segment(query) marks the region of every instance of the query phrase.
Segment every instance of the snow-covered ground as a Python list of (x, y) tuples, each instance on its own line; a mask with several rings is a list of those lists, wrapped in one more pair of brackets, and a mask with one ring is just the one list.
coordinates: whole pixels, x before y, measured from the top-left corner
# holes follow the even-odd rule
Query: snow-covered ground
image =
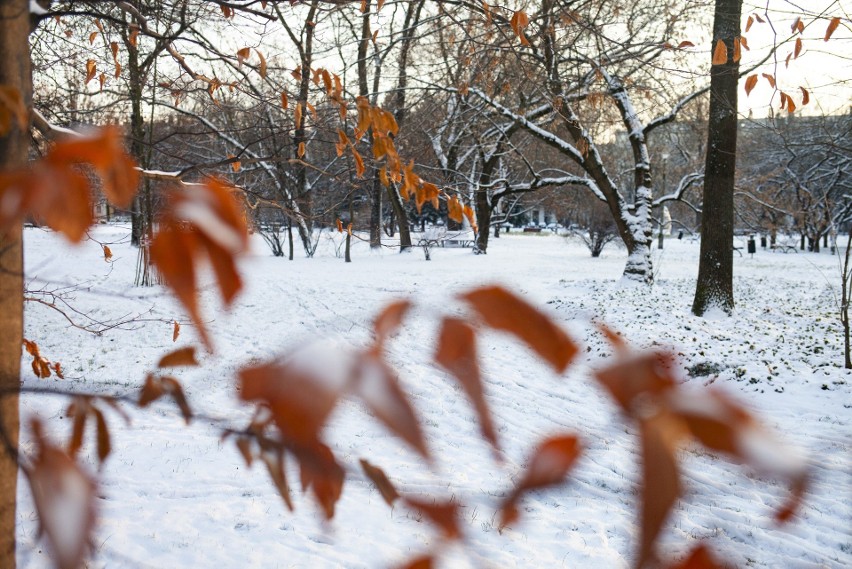
[[(735, 258), (736, 315), (701, 319), (690, 314), (699, 243), (670, 239), (661, 253), (655, 249), (656, 283), (649, 289), (619, 283), (626, 252), (612, 246), (594, 260), (582, 246), (554, 235), (506, 235), (492, 242), (488, 255), (474, 256), (469, 249), (437, 249), (428, 263), (419, 249), (403, 256), (390, 249), (375, 254), (358, 242), (350, 265), (335, 255), (340, 238), (325, 234), (317, 258), (289, 261), (271, 256), (258, 238), (254, 255), (242, 265), (247, 287), (228, 314), (219, 310), (212, 286), (205, 287), (205, 307), (216, 349), (198, 368), (178, 372), (194, 410), (210, 418), (231, 417), (234, 427), (247, 423), (251, 412), (235, 403), (234, 374), (239, 367), (321, 340), (333, 352), (342, 344), (366, 345), (373, 316), (388, 301), (406, 296), (416, 300), (419, 307), (390, 346), (390, 355), (421, 418), (437, 462), (432, 469), (378, 425), (358, 403), (347, 403), (333, 415), (327, 436), (347, 469), (346, 486), (334, 520), (325, 524), (311, 498), (297, 493), (295, 514), (288, 511), (259, 465), (247, 470), (232, 441), (220, 442), (220, 432), (203, 418), (187, 427), (169, 402), (141, 411), (125, 406), (133, 421), (129, 427), (114, 413), (108, 414), (115, 450), (101, 472), (100, 517), (91, 567), (200, 567), (243, 568), (393, 567), (442, 540), (431, 526), (401, 505), (390, 510), (357, 466), (362, 457), (383, 468), (403, 493), (420, 499), (455, 498), (461, 503), (467, 546), (449, 545), (442, 560), (445, 567), (628, 567), (635, 549), (636, 436), (590, 379), (590, 370), (605, 362), (610, 350), (589, 323), (597, 317), (625, 335), (636, 349), (671, 345), (681, 356), (684, 379), (698, 387), (714, 382), (736, 395), (793, 445), (806, 450), (813, 464), (814, 485), (794, 523), (778, 529), (770, 517), (786, 496), (785, 487), (704, 452), (684, 451), (689, 488), (664, 533), (662, 549), (676, 557), (704, 538), (735, 567), (852, 567), (852, 399), (849, 373), (842, 368), (842, 345), (833, 286), (838, 282), (837, 256), (760, 252)], [(176, 303), (160, 288), (133, 288), (136, 254), (127, 243), (127, 227), (99, 226), (92, 236), (111, 245), (115, 262), (105, 263), (100, 245), (91, 241), (72, 249), (50, 232), (27, 230), (26, 269), (30, 289), (76, 285), (73, 307), (102, 322), (140, 314), (139, 322), (95, 336), (70, 327), (61, 315), (34, 303), (27, 304), (25, 337), (38, 342), (44, 356), (62, 363), (67, 379), (36, 380), (24, 360), (25, 386), (69, 388), (107, 394), (135, 394), (162, 353), (197, 340), (187, 323), (173, 345), (171, 320), (186, 321)], [(496, 334), (481, 345), (487, 388), (507, 460), (498, 465), (481, 439), (471, 409), (456, 383), (430, 363), (436, 332), (436, 316), (457, 309), (452, 295), (478, 283), (505, 283), (548, 312), (584, 344), (583, 356), (560, 378), (522, 347)], [(576, 431), (588, 447), (566, 487), (529, 494), (522, 506), (522, 521), (498, 533), (495, 508), (521, 470), (532, 444), (550, 432)], [(25, 568), (48, 567), (26, 482), (21, 478), (18, 510), (19, 566)], [(67, 402), (57, 397), (25, 395), (22, 415), (44, 417), (54, 438), (66, 440), (71, 423), (61, 419)], [(82, 459), (96, 469), (96, 453), (91, 443), (82, 450)]]

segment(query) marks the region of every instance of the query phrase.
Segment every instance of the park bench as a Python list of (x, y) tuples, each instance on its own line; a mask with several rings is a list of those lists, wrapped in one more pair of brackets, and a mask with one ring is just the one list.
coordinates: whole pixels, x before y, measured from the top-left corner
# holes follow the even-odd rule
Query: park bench
[(787, 253), (792, 252), (797, 253), (798, 251), (795, 245), (783, 243), (776, 243), (770, 246), (771, 251), (780, 251), (786, 254)]

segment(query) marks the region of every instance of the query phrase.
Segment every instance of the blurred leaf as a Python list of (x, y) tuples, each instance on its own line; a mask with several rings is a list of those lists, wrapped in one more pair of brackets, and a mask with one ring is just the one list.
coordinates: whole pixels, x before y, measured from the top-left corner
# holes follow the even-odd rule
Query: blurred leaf
[(674, 363), (671, 355), (665, 352), (640, 354), (634, 357), (617, 359), (615, 363), (595, 373), (595, 377), (607, 390), (613, 398), (627, 415), (636, 416), (644, 409), (637, 409), (635, 403), (652, 403), (662, 394), (677, 387), (672, 372)]
[(364, 459), (360, 459), (360, 464), (365, 474), (373, 483), (385, 501), (389, 506), (393, 506), (394, 502), (400, 497), (397, 491), (382, 469), (371, 464)]
[(576, 344), (548, 317), (520, 298), (499, 286), (477, 288), (461, 296), (478, 314), (488, 326), (514, 335), (525, 343), (549, 363), (557, 373), (562, 373), (573, 360), (578, 350)]
[(357, 361), (354, 372), (354, 392), (367, 406), (374, 415), (389, 429), (412, 447), (425, 458), (430, 458), (420, 424), (406, 395), (400, 386), (395, 374), (387, 364), (374, 353), (363, 353)]
[(173, 342), (176, 342), (180, 334), (180, 325), (177, 320), (173, 320)]
[(374, 321), (373, 327), (376, 337), (376, 344), (381, 347), (388, 338), (398, 330), (405, 316), (412, 307), (412, 303), (408, 300), (401, 300), (387, 304)]
[(76, 569), (82, 566), (92, 540), (96, 517), (95, 503), (96, 493), (96, 483), (67, 454), (44, 438), (41, 425), (38, 421), (33, 421), (32, 428), (38, 450), (30, 465), (24, 469), (40, 524), (40, 534), (44, 535), (52, 553), (52, 560), (59, 569)]
[(283, 362), (271, 362), (239, 371), (239, 393), (242, 400), (260, 402), (268, 406), (279, 429), (286, 438), (299, 445), (310, 446), (318, 443), (320, 434), (326, 420), (336, 405), (341, 394), (342, 387), (309, 374), (293, 365)]
[(264, 56), (259, 50), (255, 49), (255, 51), (258, 57), (260, 62), (259, 67), (259, 73), (262, 78), (266, 78), (267, 74), (267, 62)]
[[(266, 467), (271, 479), (279, 494), (283, 499), (289, 511), (293, 511), (294, 509), (285, 471), (285, 460), (283, 451), (272, 453), (263, 451), (260, 456)], [(244, 459), (247, 455), (247, 464), (251, 464), (250, 454), (244, 453)], [(238, 448), (240, 441), (245, 439), (238, 439)]]
[(182, 193), (174, 192), (169, 197), (165, 213), (160, 220), (160, 229), (155, 236), (150, 248), (152, 260), (159, 270), (165, 282), (183, 305), (198, 330), (202, 340), (207, 347), (211, 346), (198, 306), (197, 266), (206, 258), (210, 261), (224, 305), (230, 305), (237, 293), (243, 286), (235, 265), (236, 257), (246, 250), (248, 242), (248, 235), (245, 221), (230, 187), (223, 182), (215, 179), (209, 179), (204, 184), (190, 186)]
[(458, 523), (458, 505), (455, 501), (439, 502), (434, 501), (428, 502), (410, 498), (403, 498), (407, 505), (423, 514), (434, 525), (442, 531), (446, 539), (454, 540), (460, 538), (462, 535), (461, 529)]
[(635, 567), (642, 567), (653, 557), (656, 541), (673, 505), (682, 493), (679, 470), (676, 456), (677, 446), (681, 433), (676, 424), (664, 415), (659, 415), (651, 419), (640, 422), (640, 437), (642, 456), (640, 529), (641, 536), (638, 559)]
[(728, 566), (719, 564), (712, 556), (708, 547), (704, 544), (699, 544), (693, 548), (689, 555), (680, 563), (671, 567), (670, 569), (721, 569)]
[(435, 361), (449, 372), (458, 380), (471, 402), (478, 417), (482, 435), (492, 446), (495, 450), (499, 450), (499, 444), (490, 409), (485, 399), (483, 385), (478, 362), (476, 344), (476, 337), (474, 329), (461, 319), (449, 317), (445, 317), (442, 322), (436, 353), (434, 357)]
[(504, 527), (513, 522), (518, 518), (517, 504), (526, 492), (563, 483), (581, 453), (581, 446), (578, 438), (574, 435), (560, 435), (547, 438), (538, 445), (530, 458), (524, 475), (501, 506), (500, 511), (501, 516), (500, 527)]
[(195, 347), (187, 347), (173, 351), (163, 356), (159, 361), (157, 365), (158, 368), (185, 366), (197, 366), (198, 363), (195, 357)]

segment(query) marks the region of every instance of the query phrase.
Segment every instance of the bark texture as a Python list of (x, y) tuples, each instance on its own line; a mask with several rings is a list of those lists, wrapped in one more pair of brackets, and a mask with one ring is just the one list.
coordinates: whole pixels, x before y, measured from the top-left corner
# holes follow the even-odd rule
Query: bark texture
[(712, 65), (711, 77), (708, 138), (703, 197), (699, 270), (692, 312), (700, 316), (717, 307), (730, 314), (734, 307), (733, 287), (732, 282), (733, 272), (734, 186), (736, 162), (737, 132), (737, 94), (739, 62), (733, 60), (735, 38), (740, 35), (742, 0), (715, 0), (713, 46), (721, 39), (726, 44), (728, 56), (724, 64)]
[[(0, 427), (3, 439), (0, 454), (0, 568), (15, 568), (15, 529), (17, 482), (17, 468), (16, 455), (19, 425), (18, 391), (20, 384), (20, 369), (23, 323), (23, 267), (22, 228), (18, 226), (10, 229), (5, 235), (0, 235), (0, 392), (13, 394), (0, 398)], [(22, 95), (26, 105), (30, 109), (32, 85), (28, 40), (30, 25), (28, 0), (2, 0), (0, 4), (0, 84), (16, 88)], [(11, 131), (0, 139), (0, 171), (26, 165), (28, 152), (28, 129), (20, 129), (13, 124)]]

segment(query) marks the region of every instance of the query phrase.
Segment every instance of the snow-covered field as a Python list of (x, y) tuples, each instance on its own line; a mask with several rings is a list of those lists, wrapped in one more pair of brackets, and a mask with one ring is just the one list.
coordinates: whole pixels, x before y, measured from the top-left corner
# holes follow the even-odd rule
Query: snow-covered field
[[(133, 421), (128, 428), (114, 412), (108, 415), (115, 450), (101, 472), (100, 518), (90, 567), (350, 568), (396, 566), (442, 540), (431, 526), (401, 505), (391, 510), (357, 467), (362, 456), (385, 470), (403, 493), (422, 499), (453, 497), (462, 503), (467, 546), (449, 545), (442, 562), (445, 567), (629, 567), (635, 548), (636, 436), (589, 378), (590, 370), (606, 361), (610, 349), (589, 324), (598, 317), (623, 334), (636, 349), (671, 345), (680, 355), (685, 380), (697, 386), (719, 384), (753, 409), (789, 443), (806, 451), (813, 465), (814, 485), (794, 523), (778, 529), (771, 516), (786, 495), (782, 484), (753, 475), (717, 456), (685, 450), (688, 495), (679, 503), (662, 539), (663, 550), (677, 557), (703, 538), (734, 567), (852, 567), (852, 381), (842, 366), (842, 343), (836, 313), (837, 256), (760, 252), (735, 258), (736, 315), (699, 319), (690, 314), (699, 244), (671, 239), (656, 257), (657, 281), (651, 289), (620, 284), (625, 252), (612, 246), (597, 260), (578, 244), (553, 235), (505, 235), (491, 244), (488, 255), (475, 256), (467, 249), (437, 249), (428, 263), (419, 249), (401, 256), (391, 249), (373, 254), (360, 242), (349, 265), (335, 255), (336, 243), (326, 234), (316, 259), (273, 259), (260, 240), (242, 268), (247, 287), (228, 314), (219, 310), (211, 287), (205, 288), (205, 308), (217, 352), (203, 356), (201, 367), (178, 373), (195, 411), (209, 418), (230, 417), (235, 427), (247, 423), (251, 411), (235, 403), (234, 374), (239, 367), (315, 342), (366, 345), (373, 316), (389, 300), (410, 296), (419, 306), (390, 347), (390, 356), (425, 425), (429, 445), (438, 460), (432, 469), (378, 425), (359, 404), (347, 403), (332, 417), (328, 437), (347, 470), (346, 486), (334, 520), (324, 524), (310, 496), (295, 495), (296, 513), (288, 512), (260, 465), (247, 469), (232, 442), (220, 442), (220, 432), (203, 418), (186, 427), (170, 402), (141, 411), (125, 406)], [(127, 243), (127, 227), (99, 226), (92, 236), (111, 245), (115, 262), (107, 264), (97, 242), (71, 248), (53, 234), (35, 229), (27, 230), (26, 269), (30, 289), (76, 285), (74, 308), (101, 322), (139, 314), (141, 320), (97, 336), (71, 328), (60, 315), (32, 302), (27, 305), (25, 337), (38, 342), (44, 356), (62, 363), (67, 379), (36, 380), (24, 360), (25, 386), (65, 388), (107, 394), (135, 394), (162, 353), (197, 341), (188, 323), (173, 345), (171, 320), (186, 320), (164, 289), (132, 287), (137, 255)], [(487, 394), (505, 451), (504, 464), (494, 463), (465, 397), (450, 377), (430, 364), (438, 314), (457, 309), (452, 295), (478, 283), (505, 283), (542, 308), (583, 342), (585, 352), (564, 377), (556, 377), (525, 348), (494, 334), (480, 348), (486, 363)], [(522, 521), (498, 533), (494, 508), (523, 467), (530, 445), (547, 434), (567, 430), (580, 433), (588, 447), (566, 487), (530, 494), (522, 504)], [(18, 508), (19, 567), (49, 567), (25, 481), (21, 477)], [(65, 440), (71, 427), (62, 417), (67, 402), (54, 396), (27, 395), (22, 398), (22, 415), (44, 417), (54, 438)], [(93, 444), (82, 449), (83, 460), (97, 468)]]

